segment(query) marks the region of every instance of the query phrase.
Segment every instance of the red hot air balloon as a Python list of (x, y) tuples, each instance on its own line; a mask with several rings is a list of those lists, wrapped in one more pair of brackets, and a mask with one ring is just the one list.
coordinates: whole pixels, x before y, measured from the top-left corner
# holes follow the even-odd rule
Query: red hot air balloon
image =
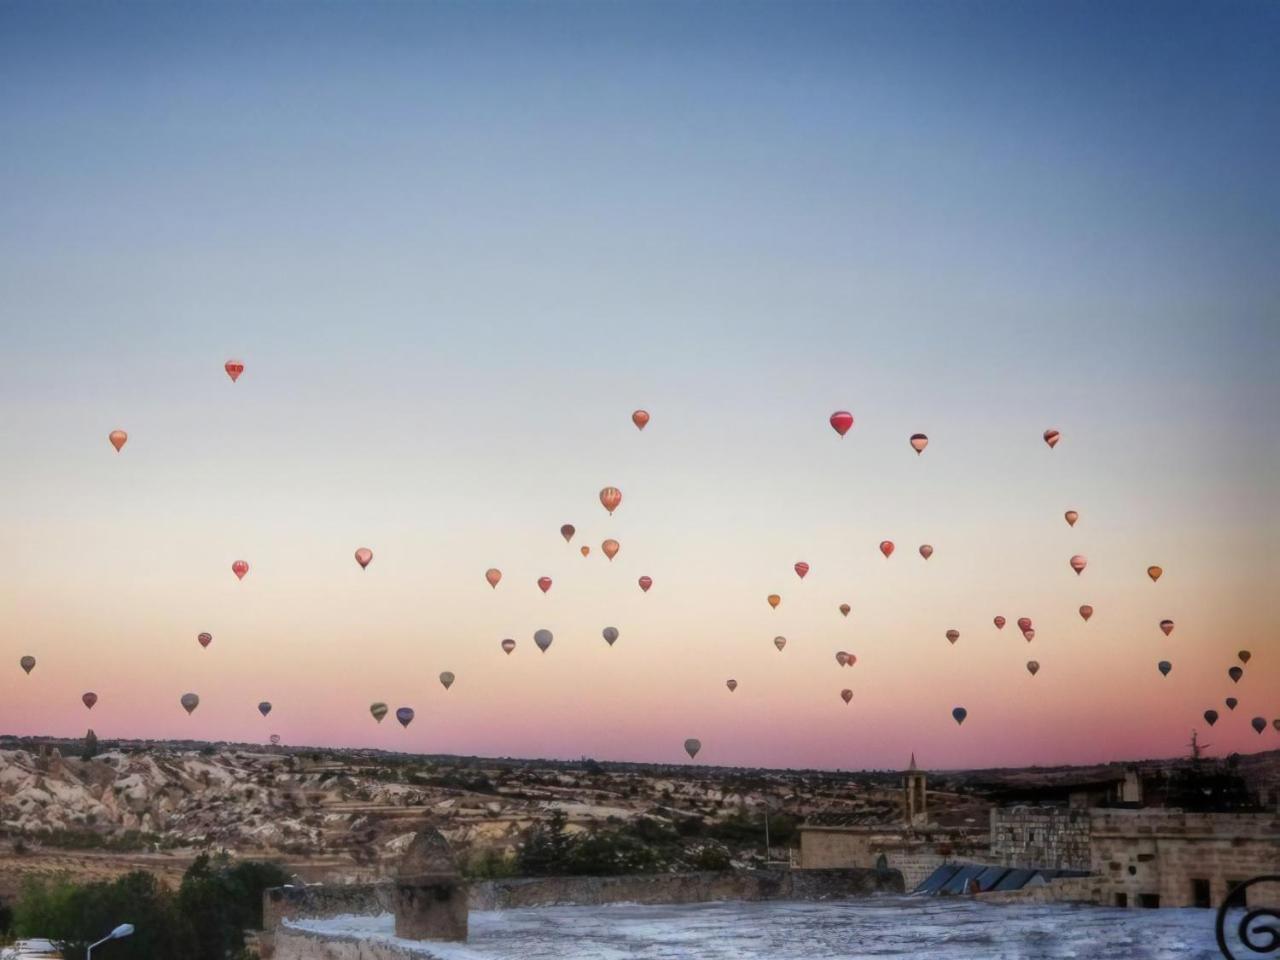
[(502, 578), (502, 574), (500, 570), (496, 568), (489, 568), (485, 573), (485, 579), (494, 590)]
[(853, 691), (847, 688), (842, 690), (840, 696), (846, 705), (850, 703), (853, 697)]
[(919, 456), (927, 446), (929, 441), (927, 436), (921, 433), (916, 433), (911, 436), (910, 441), (910, 445)]
[(1046, 430), (1043, 435), (1043, 439), (1050, 448), (1051, 449), (1056, 446), (1060, 439), (1060, 431), (1051, 428)]
[(82, 702), (86, 708), (91, 710), (98, 700), (98, 695), (93, 692), (87, 692), (82, 695)]
[(849, 411), (837, 411), (831, 415), (829, 421), (832, 428), (836, 431), (839, 436), (844, 437), (848, 431), (854, 424), (854, 417)]
[(622, 501), (622, 493), (618, 488), (611, 486), (607, 486), (600, 491), (599, 498), (601, 503), (610, 515), (615, 511)]
[(516, 647), (516, 640), (509, 638), (501, 640), (501, 647), (505, 654), (510, 655)]
[(109, 437), (110, 442), (117, 452), (120, 452), (123, 447), (127, 442), (128, 436), (125, 431), (116, 429), (110, 432)]
[(847, 603), (840, 604), (838, 609), (843, 616), (847, 617), (851, 611), (851, 606)]
[(803, 579), (809, 571), (810, 567), (808, 563), (801, 561), (794, 564), (795, 571), (799, 578)]
[(847, 665), (848, 659), (848, 654), (844, 651), (838, 651), (835, 656), (838, 664), (843, 667)]
[(1078, 576), (1083, 572), (1087, 565), (1087, 558), (1082, 555), (1075, 555), (1070, 558), (1069, 563), (1071, 568)]
[(1094, 610), (1091, 605), (1086, 604), (1079, 607), (1079, 614), (1086, 623), (1092, 617)]
[(927, 560), (932, 556), (934, 549), (931, 545), (927, 544), (919, 546), (919, 552), (922, 557)]
[(638, 429), (642, 431), (648, 423), (650, 419), (649, 413), (642, 409), (636, 409), (631, 416), (633, 423)]
[(653, 584), (652, 578), (646, 575), (644, 575), (638, 578), (638, 584), (641, 590), (647, 593)]
[(237, 381), (239, 377), (244, 371), (244, 365), (240, 360), (230, 359), (225, 362), (224, 367), (227, 374), (233, 382)]
[(560, 532), (566, 543), (571, 541), (576, 532), (576, 528), (571, 524), (565, 524), (560, 527)]
[(1033, 623), (1030, 617), (1020, 617), (1016, 622), (1019, 629), (1024, 632), (1027, 630), (1032, 628)]
[(242, 580), (249, 571), (249, 565), (246, 561), (238, 560), (232, 563), (231, 569), (238, 579)]
[(886, 559), (890, 557), (894, 551), (895, 547), (892, 541), (887, 540), (880, 542), (879, 547), (880, 551)]
[(207, 632), (202, 632), (198, 635), (197, 639), (202, 648), (207, 648), (211, 643), (213, 638), (211, 634)]
[(1174, 621), (1167, 619), (1160, 621), (1159, 627), (1166, 636), (1170, 636), (1174, 629)]
[(354, 554), (356, 561), (362, 569), (366, 569), (373, 558), (373, 553), (369, 548), (361, 547), (356, 550)]
[(855, 666), (857, 662), (857, 658), (855, 654), (849, 653), (846, 658), (846, 663), (845, 665), (850, 667)]
[(945, 635), (947, 640), (953, 645), (958, 641), (960, 635), (958, 630), (952, 629), (947, 630)]
[(540, 590), (545, 594), (551, 589), (552, 583), (552, 579), (547, 576), (543, 576), (537, 579), (537, 584)]
[(997, 629), (1003, 629), (1007, 621), (1005, 617), (1000, 615), (998, 615), (993, 618), (993, 622)]

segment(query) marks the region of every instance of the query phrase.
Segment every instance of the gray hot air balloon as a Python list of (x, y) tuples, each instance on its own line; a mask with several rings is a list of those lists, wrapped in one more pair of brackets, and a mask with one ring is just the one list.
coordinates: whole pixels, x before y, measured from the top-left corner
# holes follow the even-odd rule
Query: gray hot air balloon
[(536, 631), (534, 635), (534, 641), (541, 651), (545, 653), (553, 641), (553, 636), (550, 630), (543, 628)]
[(1260, 736), (1263, 733), (1267, 725), (1266, 718), (1258, 716), (1251, 719), (1251, 725)]
[(450, 688), (454, 682), (455, 676), (451, 671), (444, 671), (439, 676), (439, 680), (446, 690)]
[(611, 647), (619, 637), (619, 630), (615, 627), (606, 627), (602, 632), (602, 636)]
[(1162, 675), (1166, 676), (1170, 673), (1172, 666), (1170, 662), (1166, 660), (1158, 661), (1157, 668)]
[(684, 742), (684, 748), (686, 752), (691, 759), (695, 758), (702, 746), (700, 740), (691, 737)]
[(1233, 697), (1227, 697), (1224, 702), (1228, 709), (1234, 711), (1238, 704), (1237, 698)]
[(1238, 683), (1243, 675), (1243, 671), (1241, 667), (1233, 666), (1228, 671), (1228, 675), (1233, 682)]
[(36, 660), (33, 656), (27, 655), (20, 658), (20, 665), (24, 672), (29, 675), (36, 665)]
[(952, 710), (952, 715), (958, 725), (963, 724), (967, 716), (967, 710), (962, 707), (957, 707)]
[(263, 701), (258, 704), (258, 709), (261, 715), (265, 717), (272, 711), (272, 703), (265, 701)]
[(381, 723), (389, 711), (387, 704), (380, 702), (371, 703), (370, 712), (376, 722)]
[(270, 742), (273, 746), (278, 746), (281, 742), (281, 735), (272, 733), (269, 738)]
[(504, 652), (509, 655), (512, 653), (516, 646), (516, 640), (509, 638), (507, 638), (501, 641), (501, 647)]
[(1212, 727), (1217, 721), (1219, 716), (1217, 710), (1209, 709), (1204, 712), (1203, 716), (1207, 724)]
[(1029, 673), (1034, 677), (1038, 672), (1040, 668), (1038, 661), (1032, 660), (1027, 662), (1026, 667)]
[(200, 703), (198, 695), (194, 693), (184, 693), (180, 699), (180, 703), (189, 715), (193, 713)]
[(396, 710), (396, 719), (403, 727), (407, 728), (414, 718), (415, 714), (413, 709), (408, 707), (401, 707)]

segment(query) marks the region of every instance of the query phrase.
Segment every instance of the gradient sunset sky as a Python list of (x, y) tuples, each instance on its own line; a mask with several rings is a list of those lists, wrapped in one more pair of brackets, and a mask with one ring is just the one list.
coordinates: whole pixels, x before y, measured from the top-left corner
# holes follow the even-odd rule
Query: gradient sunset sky
[[(0, 733), (284, 741), (465, 754), (679, 761), (686, 736), (703, 740), (700, 763), (900, 768), (913, 750), (925, 767), (1046, 764), (1180, 754), (1195, 727), (1216, 754), (1279, 747), (1280, 497), (1280, 7), (1273, 3), (247, 3), (1, 3), (0, 8), (0, 530)], [(373, 700), (418, 711), (409, 729), (368, 716)], [(826, 423), (837, 408), (858, 420), (842, 441)], [(605, 484), (625, 493), (613, 518), (596, 499)], [(1241, 648), (1254, 654), (1239, 685), (1226, 677)], [(531, 642), (540, 626), (556, 634), (545, 656)], [(247, 367), (234, 385), (221, 368), (233, 356)], [(612, 564), (598, 550), (605, 536), (623, 545)], [(115, 427), (131, 437), (120, 455), (106, 441)], [(643, 434), (628, 419), (640, 406), (653, 415)], [(188, 690), (202, 698), (189, 718), (177, 701)], [(363, 573), (351, 555), (361, 545), (376, 555)], [(922, 457), (907, 444), (917, 430), (931, 437)], [(1013, 622), (1035, 619), (1030, 645)]]

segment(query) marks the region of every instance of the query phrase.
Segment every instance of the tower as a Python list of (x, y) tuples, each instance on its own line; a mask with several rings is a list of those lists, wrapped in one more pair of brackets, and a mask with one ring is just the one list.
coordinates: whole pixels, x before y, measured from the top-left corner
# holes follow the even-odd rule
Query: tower
[(903, 777), (903, 815), (904, 825), (908, 827), (927, 823), (927, 794), (925, 773), (917, 768), (916, 758), (912, 752), (909, 768)]

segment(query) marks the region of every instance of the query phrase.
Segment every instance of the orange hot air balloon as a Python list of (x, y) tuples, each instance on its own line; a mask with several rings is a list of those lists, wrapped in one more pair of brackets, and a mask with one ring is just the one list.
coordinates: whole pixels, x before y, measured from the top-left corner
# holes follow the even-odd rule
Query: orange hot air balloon
[(1031, 618), (1027, 617), (1020, 617), (1016, 622), (1019, 629), (1024, 632), (1033, 626), (1033, 622)]
[(1047, 429), (1043, 435), (1044, 440), (1051, 449), (1056, 446), (1060, 439), (1060, 432), (1055, 429)]
[(516, 640), (509, 638), (501, 640), (501, 647), (505, 654), (510, 655), (516, 647)]
[(642, 431), (648, 423), (650, 419), (649, 413), (642, 409), (638, 409), (633, 412), (631, 418), (635, 426)]
[(1074, 527), (1079, 517), (1079, 513), (1074, 510), (1069, 510), (1065, 512), (1064, 517), (1069, 526)]
[(774, 594), (770, 594), (767, 599), (768, 604), (774, 609), (778, 607), (781, 601), (780, 595)]
[(116, 429), (110, 432), (109, 437), (110, 442), (117, 452), (120, 452), (129, 437), (125, 431)]
[(795, 571), (799, 578), (803, 579), (809, 571), (810, 567), (808, 563), (801, 561), (794, 564)]
[(844, 437), (848, 431), (854, 424), (854, 417), (849, 411), (837, 411), (830, 416), (829, 421), (833, 429), (837, 432), (839, 436)]
[(726, 686), (731, 693), (735, 691), (738, 686), (738, 682), (734, 679), (728, 679), (726, 682)]
[(622, 501), (622, 493), (618, 488), (611, 486), (607, 486), (600, 491), (599, 498), (601, 503), (610, 515), (615, 511)]
[(1160, 628), (1167, 637), (1173, 632), (1174, 626), (1174, 622), (1169, 619), (1164, 619), (1159, 623)]
[(540, 590), (545, 594), (551, 589), (552, 583), (552, 578), (545, 576), (543, 576), (537, 579), (537, 584)]
[(93, 692), (87, 692), (82, 695), (82, 701), (86, 708), (91, 710), (98, 700), (98, 695)]
[(198, 635), (197, 639), (202, 648), (207, 648), (211, 643), (213, 638), (211, 634), (207, 632), (202, 632)]
[(958, 630), (952, 629), (947, 630), (945, 635), (947, 640), (954, 645), (958, 640), (960, 635)]
[(1147, 573), (1151, 580), (1156, 583), (1163, 574), (1163, 570), (1160, 566), (1155, 565), (1147, 567)]
[(224, 367), (227, 374), (233, 382), (237, 381), (244, 370), (244, 365), (240, 360), (230, 359), (225, 362)]
[(361, 547), (356, 550), (354, 555), (357, 563), (365, 570), (373, 558), (373, 553), (369, 548)]
[(246, 561), (238, 560), (232, 563), (231, 569), (238, 579), (242, 580), (249, 571), (249, 565)]
[(777, 650), (781, 652), (786, 645), (787, 641), (785, 637), (781, 636), (775, 637), (773, 642)]
[(645, 575), (638, 578), (638, 583), (642, 591), (647, 593), (651, 587), (653, 582), (652, 578), (646, 575)]
[(1035, 637), (1036, 633), (1034, 628), (1029, 628), (1022, 632), (1025, 640), (1029, 643), (1033, 641)]
[(931, 545), (927, 544), (919, 546), (919, 552), (922, 557), (927, 560), (932, 556), (934, 549)]
[(842, 690), (840, 695), (846, 705), (850, 703), (853, 697), (853, 690), (845, 688), (847, 689)]
[(502, 578), (502, 574), (500, 570), (496, 568), (489, 568), (485, 573), (485, 579), (491, 587), (495, 590)]
[(1070, 566), (1079, 576), (1087, 566), (1087, 558), (1082, 555), (1073, 555), (1069, 562)]
[(894, 551), (895, 547), (892, 541), (886, 540), (880, 543), (879, 547), (880, 551), (886, 559), (890, 557)]
[(838, 651), (835, 656), (838, 664), (843, 667), (847, 665), (848, 655), (846, 651)]
[(838, 608), (841, 614), (846, 617), (848, 616), (851, 610), (851, 606), (847, 603), (841, 603)]
[(916, 433), (911, 436), (910, 441), (910, 445), (919, 456), (927, 446), (929, 441), (927, 436), (921, 433)]
[(607, 539), (602, 542), (601, 548), (607, 558), (611, 561), (620, 549), (620, 545), (618, 541), (614, 539)]
[(586, 545), (582, 545), (580, 549), (581, 556), (586, 557), (590, 554), (590, 547)]
[(993, 622), (997, 629), (1003, 629), (1007, 621), (1005, 617), (1000, 615), (998, 615), (993, 618)]
[(1033, 677), (1038, 673), (1040, 666), (1038, 662), (1033, 660), (1027, 662), (1026, 666), (1028, 671)]
[(573, 524), (563, 524), (560, 529), (560, 533), (566, 542), (570, 542), (577, 531)]
[(1087, 623), (1092, 616), (1095, 609), (1090, 605), (1085, 604), (1079, 607), (1079, 614), (1084, 621)]

